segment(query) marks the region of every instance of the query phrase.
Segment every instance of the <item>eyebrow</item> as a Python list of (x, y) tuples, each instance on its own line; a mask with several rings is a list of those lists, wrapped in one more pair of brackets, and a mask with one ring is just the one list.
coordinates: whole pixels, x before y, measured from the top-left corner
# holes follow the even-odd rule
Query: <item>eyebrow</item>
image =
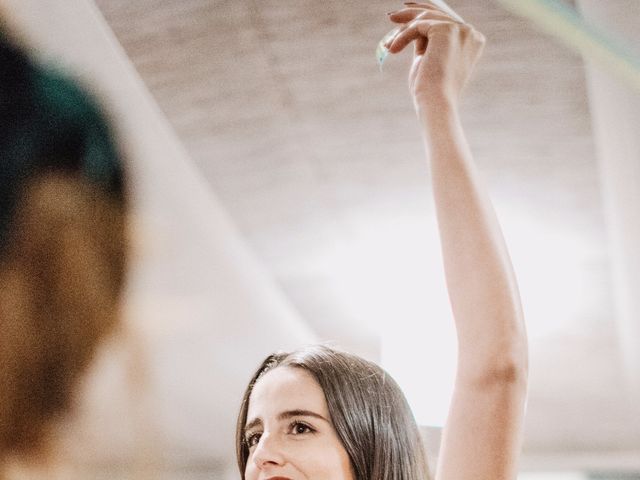
[[(310, 417), (325, 421), (325, 422), (330, 423), (328, 419), (321, 415), (312, 411), (300, 409), (296, 409), (294, 410), (290, 410), (284, 411), (278, 414), (277, 419), (280, 421), (296, 417)], [(262, 420), (259, 418), (254, 418), (249, 422), (245, 425), (244, 430), (245, 432), (254, 428), (262, 424)]]

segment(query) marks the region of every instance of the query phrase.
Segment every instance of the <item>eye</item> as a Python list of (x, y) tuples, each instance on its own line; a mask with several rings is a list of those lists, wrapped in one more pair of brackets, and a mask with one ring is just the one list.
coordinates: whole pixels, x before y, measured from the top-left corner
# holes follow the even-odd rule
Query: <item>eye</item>
[(289, 433), (296, 435), (301, 435), (309, 433), (314, 433), (315, 429), (305, 423), (299, 421), (295, 421), (290, 424)]
[(256, 432), (254, 433), (250, 433), (245, 436), (245, 442), (249, 449), (257, 445), (261, 437), (261, 433), (260, 432)]

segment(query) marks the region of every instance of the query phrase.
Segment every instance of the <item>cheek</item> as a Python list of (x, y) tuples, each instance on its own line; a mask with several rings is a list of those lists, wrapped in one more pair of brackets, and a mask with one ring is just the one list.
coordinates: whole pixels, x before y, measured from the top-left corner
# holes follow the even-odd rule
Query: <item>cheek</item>
[(341, 444), (336, 445), (323, 442), (312, 445), (306, 445), (306, 448), (291, 452), (291, 462), (295, 464), (297, 470), (304, 474), (305, 478), (312, 480), (353, 480), (352, 470), (350, 464), (349, 457)]
[(258, 471), (255, 465), (251, 459), (250, 457), (247, 464), (247, 465), (245, 469), (244, 476), (245, 480), (256, 480), (258, 477)]

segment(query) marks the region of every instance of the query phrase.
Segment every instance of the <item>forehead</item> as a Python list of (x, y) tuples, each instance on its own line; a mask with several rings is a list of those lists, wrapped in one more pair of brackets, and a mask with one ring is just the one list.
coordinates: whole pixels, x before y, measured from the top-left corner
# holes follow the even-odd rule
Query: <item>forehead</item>
[(290, 367), (278, 367), (264, 374), (256, 383), (250, 396), (247, 420), (250, 421), (255, 418), (263, 418), (276, 417), (280, 412), (292, 410), (309, 410), (324, 416), (328, 419), (328, 409), (323, 390), (312, 375), (303, 369)]

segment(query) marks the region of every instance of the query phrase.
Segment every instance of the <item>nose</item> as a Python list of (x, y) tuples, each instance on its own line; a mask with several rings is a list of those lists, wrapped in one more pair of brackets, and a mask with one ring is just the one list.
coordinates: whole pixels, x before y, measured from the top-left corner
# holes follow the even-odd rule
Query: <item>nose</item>
[(253, 454), (252, 459), (255, 465), (258, 469), (262, 469), (270, 467), (283, 465), (285, 460), (284, 452), (276, 435), (266, 434), (266, 433), (261, 436)]

